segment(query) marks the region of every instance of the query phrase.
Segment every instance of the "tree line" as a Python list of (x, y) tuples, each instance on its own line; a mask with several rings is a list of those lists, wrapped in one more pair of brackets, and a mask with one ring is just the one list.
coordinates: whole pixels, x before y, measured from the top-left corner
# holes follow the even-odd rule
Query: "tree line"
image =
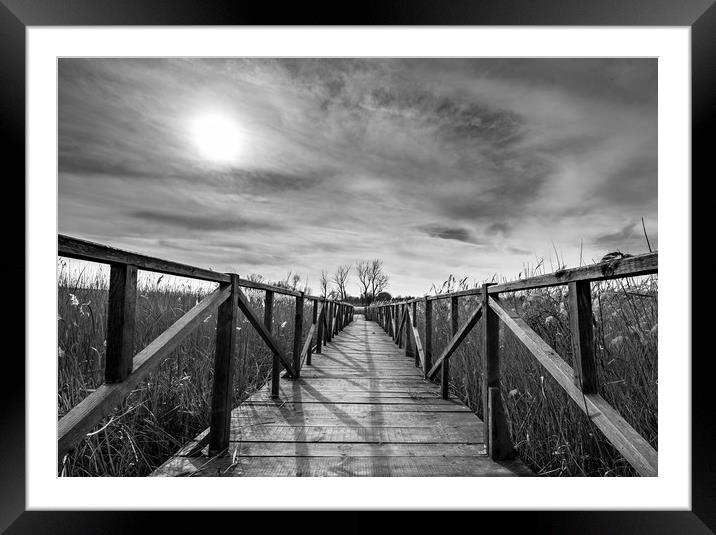
[[(386, 290), (389, 286), (389, 276), (385, 273), (384, 264), (380, 258), (372, 260), (358, 260), (354, 265), (346, 264), (338, 266), (332, 274), (323, 269), (320, 274), (319, 285), (320, 295), (325, 298), (336, 299), (353, 303), (369, 304), (376, 300), (386, 301), (393, 298)], [(279, 287), (312, 293), (311, 289), (298, 273), (288, 272), (284, 280), (272, 281), (266, 280), (260, 274), (251, 274), (246, 277), (250, 281), (270, 284)], [(354, 269), (360, 289), (360, 295), (356, 297), (349, 296), (347, 288)]]
[(372, 260), (362, 260), (356, 261), (355, 265), (346, 264), (338, 266), (332, 275), (322, 269), (319, 284), (322, 297), (342, 299), (340, 300), (349, 301), (347, 287), (353, 268), (355, 271), (360, 289), (360, 295), (358, 301), (369, 304), (378, 298), (391, 298), (385, 291), (389, 286), (389, 277), (385, 272), (383, 260), (377, 259)]

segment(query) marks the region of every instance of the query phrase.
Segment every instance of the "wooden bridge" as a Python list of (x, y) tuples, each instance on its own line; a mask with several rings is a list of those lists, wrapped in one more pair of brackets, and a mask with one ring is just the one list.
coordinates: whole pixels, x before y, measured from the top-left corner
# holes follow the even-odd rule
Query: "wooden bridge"
[[(58, 421), (58, 452), (61, 457), (86, 435), (203, 320), (218, 310), (211, 425), (152, 474), (156, 476), (510, 476), (532, 475), (516, 456), (502, 405), (499, 366), (499, 330), (503, 324), (515, 335), (641, 476), (657, 476), (657, 452), (598, 393), (593, 343), (590, 282), (657, 273), (658, 253), (646, 254), (512, 282), (402, 302), (370, 306), (359, 316), (351, 305), (195, 267), (162, 260), (59, 235), (59, 255), (111, 264), (105, 383)], [(140, 352), (132, 355), (137, 268), (216, 282), (221, 285)], [(574, 342), (574, 370), (515, 313), (499, 300), (500, 293), (569, 284), (570, 325)], [(273, 353), (272, 381), (236, 408), (231, 407), (235, 341), (240, 309)], [(481, 318), (485, 424), (467, 406), (449, 397), (449, 358)], [(274, 293), (296, 297), (293, 350), (290, 361), (270, 331)], [(452, 339), (433, 362), (432, 302), (450, 298)], [(241, 288), (265, 290), (264, 318), (260, 320)], [(478, 306), (460, 324), (458, 299), (465, 296), (479, 297)], [(314, 302), (311, 323), (305, 338), (303, 310), (305, 299)], [(417, 302), (424, 301), (424, 335), (417, 330)], [(440, 373), (440, 384), (429, 381)]]

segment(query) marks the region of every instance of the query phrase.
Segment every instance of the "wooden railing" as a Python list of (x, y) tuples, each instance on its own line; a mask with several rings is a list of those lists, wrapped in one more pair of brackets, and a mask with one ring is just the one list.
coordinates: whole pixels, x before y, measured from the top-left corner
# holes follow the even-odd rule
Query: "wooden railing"
[[(220, 454), (228, 449), (238, 312), (242, 312), (272, 352), (273, 356), (271, 387), (272, 396), (278, 397), (281, 367), (289, 378), (299, 378), (303, 363), (310, 365), (312, 352), (320, 353), (323, 346), (353, 320), (353, 307), (345, 303), (309, 295), (302, 292), (241, 279), (238, 275), (218, 272), (134, 253), (63, 235), (58, 235), (58, 255), (64, 257), (109, 264), (110, 270), (105, 372), (105, 382), (61, 418), (58, 423), (58, 451), (60, 458), (117, 406), (150, 373), (203, 321), (217, 310), (216, 343), (210, 429), (206, 439), (199, 444), (199, 450), (208, 442), (210, 455)], [(133, 349), (138, 269), (219, 283), (219, 287), (203, 299), (136, 355)], [(292, 363), (288, 359), (271, 332), (274, 294), (293, 296), (296, 300)], [(264, 318), (260, 320), (241, 288), (265, 290)], [(306, 299), (313, 301), (311, 327), (303, 341), (304, 304)]]
[[(658, 253), (650, 253), (501, 284), (486, 284), (478, 288), (393, 303), (373, 305), (367, 309), (366, 318), (378, 322), (394, 339), (401, 348), (405, 346), (407, 356), (414, 356), (416, 366), (422, 366), (425, 378), (434, 378), (440, 370), (442, 397), (448, 399), (449, 359), (482, 317), (482, 392), (488, 454), (495, 460), (512, 458), (514, 451), (500, 393), (500, 357), (499, 334), (501, 325), (505, 325), (549, 373), (641, 476), (656, 476), (658, 472), (658, 456), (656, 450), (599, 394), (594, 346), (591, 288), (591, 282), (658, 273)], [(555, 286), (569, 285), (570, 330), (572, 337), (574, 368), (570, 367), (517, 313), (501, 303), (499, 296), (503, 293)], [(441, 299), (450, 299), (451, 331), (452, 337), (440, 355), (433, 361), (433, 329), (432, 302)], [(458, 299), (464, 296), (478, 296), (481, 302), (460, 327), (458, 313)], [(422, 345), (416, 322), (416, 305), (420, 300), (425, 306), (425, 346)]]

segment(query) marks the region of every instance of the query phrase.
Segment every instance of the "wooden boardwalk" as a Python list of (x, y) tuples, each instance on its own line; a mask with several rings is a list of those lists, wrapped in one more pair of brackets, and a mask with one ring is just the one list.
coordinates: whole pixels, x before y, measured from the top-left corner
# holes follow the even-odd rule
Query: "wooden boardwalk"
[(154, 472), (153, 476), (524, 476), (534, 475), (519, 461), (494, 462), (486, 454), (482, 423), (471, 410), (459, 401), (441, 399), (439, 386), (423, 379), (422, 373), (377, 323), (356, 314), (355, 320), (323, 348), (323, 354), (313, 354), (311, 366), (303, 366), (300, 379), (281, 378), (279, 399), (271, 399), (269, 383), (232, 412), (229, 450), (227, 455), (210, 459), (204, 454), (190, 453), (209, 431), (205, 431)]

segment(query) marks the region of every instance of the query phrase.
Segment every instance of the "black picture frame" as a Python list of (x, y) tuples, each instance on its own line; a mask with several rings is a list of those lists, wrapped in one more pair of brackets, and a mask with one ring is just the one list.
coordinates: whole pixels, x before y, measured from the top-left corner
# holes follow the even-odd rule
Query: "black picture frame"
[[(173, 0), (127, 0), (120, 2), (104, 0), (0, 0), (0, 126), (5, 134), (2, 153), (7, 198), (22, 214), (5, 207), (5, 257), (0, 265), (3, 282), (25, 280), (25, 235), (16, 230), (20, 219), (24, 222), (24, 204), (25, 146), (25, 31), (27, 26), (140, 25), (462, 25), (691, 26), (692, 39), (692, 280), (713, 280), (716, 266), (708, 253), (712, 223), (697, 204), (709, 202), (707, 167), (711, 165), (709, 133), (715, 126), (716, 7), (711, 0), (652, 0), (592, 1), (542, 0), (364, 1), (354, 5), (293, 3), (279, 8), (269, 3)], [(24, 287), (8, 283), (0, 323), (7, 331), (0, 398), (0, 530), (9, 533), (118, 533), (155, 530), (159, 520), (164, 532), (194, 532), (221, 524), (202, 513), (41, 511), (25, 511), (25, 391), (24, 340), (16, 333), (30, 321), (24, 314)], [(716, 529), (716, 465), (710, 458), (716, 447), (716, 432), (713, 415), (711, 354), (708, 349), (699, 353), (697, 341), (704, 340), (710, 318), (705, 303), (709, 299), (692, 299), (692, 332), (682, 336), (691, 337), (692, 357), (692, 505), (691, 511), (577, 511), (485, 512), (478, 515), (497, 522), (500, 531), (567, 533), (713, 533)], [(485, 519), (445, 519), (445, 515), (412, 514), (409, 520), (422, 528), (441, 529), (463, 520), (478, 530), (490, 524)], [(337, 531), (324, 513), (292, 515), (294, 529)], [(370, 532), (378, 525), (376, 519), (354, 512), (340, 521), (341, 531)], [(267, 529), (265, 516), (245, 512), (220, 515), (245, 533), (253, 520)], [(413, 528), (404, 522), (401, 532)]]

